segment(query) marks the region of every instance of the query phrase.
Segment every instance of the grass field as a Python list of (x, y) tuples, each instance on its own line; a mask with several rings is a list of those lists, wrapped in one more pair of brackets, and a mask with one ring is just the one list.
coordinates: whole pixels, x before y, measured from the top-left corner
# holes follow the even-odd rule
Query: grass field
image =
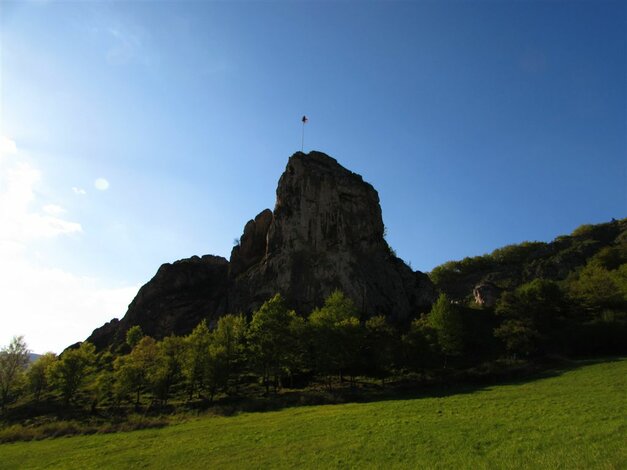
[(248, 413), (230, 417), (203, 417), (161, 429), (112, 434), (71, 437), (0, 445), (0, 468), (75, 468), (79, 469), (126, 468), (259, 468), (263, 467), (322, 468), (540, 468), (627, 469), (627, 359), (597, 363), (577, 363), (575, 367), (545, 378), (520, 383), (495, 386), (447, 395), (391, 400), (368, 403), (303, 407), (263, 413)]

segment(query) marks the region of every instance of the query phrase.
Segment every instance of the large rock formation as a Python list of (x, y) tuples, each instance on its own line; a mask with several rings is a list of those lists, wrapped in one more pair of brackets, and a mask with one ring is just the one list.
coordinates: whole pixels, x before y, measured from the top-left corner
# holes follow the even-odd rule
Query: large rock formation
[(395, 256), (383, 237), (384, 229), (378, 195), (375, 189), (358, 175), (345, 169), (332, 158), (320, 152), (305, 154), (298, 152), (291, 157), (278, 185), (275, 211), (266, 209), (246, 224), (239, 245), (233, 248), (230, 261), (214, 256), (195, 257), (162, 266), (152, 280), (142, 287), (122, 321), (115, 320), (94, 331), (89, 339), (99, 348), (122, 341), (126, 330), (134, 325), (140, 325), (146, 333), (158, 338), (171, 333), (186, 334), (201, 320), (207, 318), (212, 324), (226, 312), (241, 312), (250, 314), (275, 293), (281, 293), (296, 311), (305, 315), (321, 304), (334, 289), (340, 289), (353, 299), (365, 318), (377, 314), (383, 314), (395, 321), (407, 321), (430, 307), (435, 295), (433, 285), (425, 274), (413, 271), (401, 260)]

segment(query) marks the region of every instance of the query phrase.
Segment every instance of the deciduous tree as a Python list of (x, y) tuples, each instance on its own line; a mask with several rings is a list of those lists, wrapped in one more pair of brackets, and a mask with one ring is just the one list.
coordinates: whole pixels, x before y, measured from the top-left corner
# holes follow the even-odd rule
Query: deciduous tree
[(448, 357), (460, 355), (462, 353), (464, 345), (464, 336), (463, 321), (459, 311), (454, 304), (453, 305), (445, 294), (441, 294), (433, 306), (428, 317), (429, 324), (436, 332), (439, 346), (445, 358), (444, 366), (446, 367)]
[(84, 342), (77, 348), (67, 350), (51, 365), (49, 379), (51, 382), (61, 394), (66, 404), (68, 404), (76, 398), (77, 393), (84, 384), (87, 377), (92, 371), (96, 358), (94, 345), (88, 342)]
[(345, 372), (354, 375), (359, 363), (359, 354), (363, 341), (363, 332), (357, 316), (357, 310), (352, 300), (340, 291), (334, 291), (325, 301), (324, 307), (312, 311), (309, 320), (311, 329), (316, 369), (327, 376), (329, 388), (331, 385), (330, 376), (335, 373), (342, 380)]
[(248, 337), (249, 357), (252, 364), (261, 376), (266, 388), (266, 393), (269, 393), (270, 381), (272, 377), (275, 389), (280, 385), (280, 377), (294, 360), (293, 354), (298, 350), (300, 339), (294, 335), (297, 330), (294, 326), (299, 321), (294, 311), (288, 309), (279, 293), (271, 299), (264, 303), (258, 311), (254, 313), (248, 330)]
[(27, 373), (28, 386), (36, 401), (39, 401), (42, 393), (46, 391), (50, 386), (48, 378), (49, 374), (49, 370), (52, 365), (57, 359), (56, 354), (48, 352), (35, 360), (28, 368)]
[(3, 412), (7, 404), (14, 399), (20, 384), (21, 384), (26, 366), (28, 363), (29, 352), (23, 336), (15, 336), (7, 347), (3, 347), (0, 351), (0, 398)]

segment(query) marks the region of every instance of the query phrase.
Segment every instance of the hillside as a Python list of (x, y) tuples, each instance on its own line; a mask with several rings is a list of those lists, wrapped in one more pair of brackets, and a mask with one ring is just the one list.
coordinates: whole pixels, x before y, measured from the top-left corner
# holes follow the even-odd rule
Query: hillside
[(572, 369), (551, 371), (543, 379), (488, 387), (447, 390), (418, 397), (368, 403), (291, 408), (276, 412), (248, 413), (230, 417), (200, 417), (185, 423), (161, 429), (0, 445), (2, 467), (6, 469), (29, 468), (97, 469), (104, 468), (341, 468), (557, 468), (615, 469), (627, 467), (627, 452), (623, 444), (627, 438), (627, 425), (623, 412), (627, 407), (627, 359), (602, 362), (572, 362)]
[(608, 267), (613, 269), (627, 262), (627, 218), (595, 225), (582, 225), (570, 235), (559, 236), (549, 243), (533, 241), (503, 247), (483, 256), (468, 257), (458, 261), (450, 261), (434, 268), (430, 274), (431, 279), (440, 291), (445, 292), (450, 298), (465, 301), (481, 297), (482, 291), (490, 298), (496, 298), (503, 290), (512, 290), (523, 284), (539, 278), (557, 281), (565, 280), (583, 266), (592, 258), (605, 250), (604, 257), (613, 257)]

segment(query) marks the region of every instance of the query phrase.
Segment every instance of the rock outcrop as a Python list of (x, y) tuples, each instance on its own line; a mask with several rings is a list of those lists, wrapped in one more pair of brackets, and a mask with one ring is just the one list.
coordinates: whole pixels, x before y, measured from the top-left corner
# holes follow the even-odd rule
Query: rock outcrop
[(306, 314), (321, 304), (334, 289), (341, 289), (356, 302), (365, 316), (384, 314), (396, 320), (405, 320), (430, 306), (434, 295), (431, 283), (426, 275), (414, 272), (403, 262), (394, 256), (383, 236), (384, 228), (377, 192), (371, 185), (363, 181), (362, 177), (345, 169), (332, 158), (319, 152), (312, 152), (307, 155), (300, 153), (293, 155), (279, 181), (273, 219), (268, 229), (265, 256), (248, 270), (232, 280), (234, 284), (229, 296), (229, 305), (236, 311), (253, 311), (276, 292), (280, 292), (299, 313)]
[(251, 313), (274, 294), (281, 293), (292, 308), (304, 316), (321, 304), (334, 289), (341, 289), (354, 300), (364, 318), (377, 314), (384, 314), (394, 321), (404, 322), (429, 309), (435, 297), (435, 289), (426, 274), (413, 271), (401, 260), (394, 255), (384, 238), (384, 229), (378, 195), (375, 189), (358, 175), (344, 168), (334, 159), (320, 152), (302, 153), (298, 152), (289, 159), (286, 169), (279, 181), (274, 212), (266, 209), (246, 224), (238, 246), (234, 247), (229, 261), (215, 256), (194, 257), (161, 266), (154, 278), (142, 287), (122, 320), (115, 320), (94, 331), (89, 339), (99, 348), (123, 341), (126, 330), (134, 325), (140, 325), (146, 334), (159, 338), (172, 333), (185, 335), (203, 318), (213, 323), (226, 312)]
[(473, 296), (476, 304), (485, 307), (494, 307), (496, 304), (502, 292), (502, 290), (494, 284), (490, 282), (483, 282), (473, 287)]
[(125, 340), (126, 330), (135, 325), (140, 325), (145, 334), (157, 338), (162, 338), (172, 333), (188, 333), (202, 320), (211, 315), (215, 317), (224, 314), (227, 310), (225, 294), (228, 288), (228, 261), (221, 257), (207, 255), (202, 257), (195, 256), (169, 264), (163, 264), (152, 279), (140, 289), (130, 305), (126, 314), (121, 320), (114, 319), (94, 331), (88, 339), (99, 349)]

